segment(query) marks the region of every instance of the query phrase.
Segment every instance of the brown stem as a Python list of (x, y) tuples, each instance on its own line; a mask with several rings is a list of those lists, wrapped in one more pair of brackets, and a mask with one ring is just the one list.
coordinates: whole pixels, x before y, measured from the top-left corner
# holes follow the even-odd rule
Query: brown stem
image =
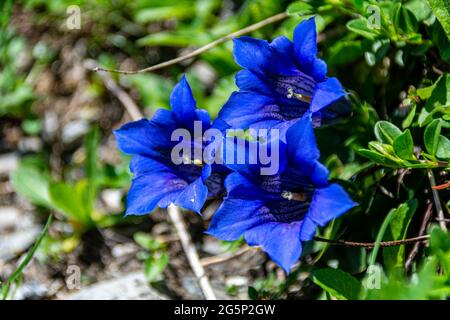
[[(332, 245), (338, 245), (350, 247), (359, 247), (372, 248), (376, 245), (374, 243), (355, 242), (343, 240), (337, 240), (327, 239), (319, 237), (312, 238), (316, 241), (324, 242), (328, 243)], [(382, 247), (396, 246), (405, 244), (418, 242), (425, 241), (429, 239), (429, 235), (426, 235), (422, 236), (418, 236), (418, 237), (401, 240), (400, 240), (381, 242), (380, 245)]]
[[(429, 201), (423, 218), (419, 232), (419, 236), (421, 236), (425, 233), (426, 229), (426, 228), (431, 217), (433, 205), (431, 201)], [(406, 261), (405, 266), (406, 271), (408, 271), (417, 254), (419, 250), (420, 244), (420, 242), (416, 242), (408, 257)]]
[(134, 74), (148, 72), (153, 71), (176, 64), (194, 57), (199, 55), (211, 49), (216, 46), (229, 40), (259, 29), (265, 26), (284, 19), (289, 16), (286, 12), (282, 12), (259, 22), (215, 40), (187, 54), (168, 61), (163, 62), (143, 69), (137, 70), (122, 70), (110, 69), (98, 67), (93, 68), (94, 71), (101, 71), (117, 73), (126, 74)]
[(437, 213), (439, 224), (442, 230), (447, 231), (447, 228), (445, 220), (444, 214), (441, 203), (438, 190), (435, 189), (436, 185), (435, 178), (432, 170), (428, 168), (427, 173), (430, 183), (432, 191), (433, 198)]

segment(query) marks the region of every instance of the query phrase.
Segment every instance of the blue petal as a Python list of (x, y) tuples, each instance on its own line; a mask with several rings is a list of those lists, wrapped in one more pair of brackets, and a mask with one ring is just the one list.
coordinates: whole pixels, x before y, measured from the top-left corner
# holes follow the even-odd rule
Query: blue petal
[(270, 97), (256, 93), (244, 91), (240, 92), (233, 92), (229, 99), (220, 111), (218, 117), (234, 128), (245, 129), (249, 128), (253, 124), (263, 122), (265, 123), (267, 129), (283, 121), (280, 115), (280, 109)]
[(316, 86), (314, 93), (312, 97), (311, 104), (310, 108), (312, 112), (316, 112), (328, 106), (337, 101), (343, 97), (347, 94), (340, 83), (336, 78), (328, 78), (326, 81), (318, 83)]
[(299, 235), (300, 231), (300, 223), (296, 222), (292, 223), (284, 223), (272, 222), (257, 226), (245, 232), (244, 236), (247, 243), (251, 246), (261, 246), (262, 248), (270, 257), (274, 261), (284, 269), (286, 273), (289, 273), (290, 269), (300, 258), (302, 250), (302, 246)]
[(154, 172), (150, 174), (144, 174), (134, 178), (127, 196), (127, 204), (126, 215), (141, 215), (146, 214), (154, 210), (154, 209), (158, 204), (163, 207), (160, 202), (169, 198), (173, 199), (176, 197), (176, 193), (186, 187), (187, 183), (183, 180), (179, 178), (173, 173), (169, 171), (158, 172)]
[[(247, 177), (257, 178), (261, 175), (270, 175), (277, 174), (283, 171), (286, 165), (285, 148), (285, 144), (280, 142), (278, 137), (269, 137), (269, 140), (265, 143), (260, 143), (256, 141), (250, 141), (239, 138), (230, 137), (223, 139), (224, 143), (220, 148), (222, 152), (223, 164), (232, 170), (240, 173)], [(262, 147), (266, 150), (267, 158), (263, 159), (260, 151)]]
[(115, 136), (118, 144), (119, 149), (123, 152), (127, 154), (134, 154), (141, 153), (143, 154), (152, 152), (146, 139), (148, 131), (150, 127), (150, 122), (146, 119), (142, 119), (137, 121), (131, 122), (124, 125), (119, 129), (114, 131)]
[(312, 221), (308, 216), (305, 216), (305, 217), (301, 223), (300, 232), (300, 240), (303, 241), (308, 241), (312, 240), (316, 232), (317, 224)]
[(238, 172), (234, 172), (229, 174), (225, 180), (225, 187), (227, 191), (228, 197), (243, 199), (252, 200), (269, 200), (275, 198), (279, 198), (275, 195), (267, 192), (263, 190), (258, 187), (250, 180)]
[(293, 44), (287, 37), (283, 36), (278, 36), (270, 43), (270, 47), (274, 49), (281, 54), (282, 54), (287, 58), (292, 59), (293, 49)]
[(207, 233), (222, 240), (229, 241), (233, 241), (239, 239), (244, 233), (248, 229), (271, 220), (272, 218), (266, 207), (264, 207), (262, 202), (257, 200), (253, 201), (227, 197), (213, 216), (210, 224)]
[(332, 184), (325, 188), (316, 189), (307, 216), (311, 220), (318, 225), (323, 226), (347, 211), (357, 205), (340, 185)]
[(197, 109), (195, 110), (196, 116), (196, 120), (201, 121), (203, 130), (206, 130), (210, 128), (211, 126), (211, 119), (209, 114), (207, 110), (201, 109)]
[(193, 121), (196, 120), (196, 103), (194, 98), (190, 87), (184, 74), (180, 81), (174, 88), (171, 94), (170, 98), (170, 102), (174, 115), (178, 122), (185, 124), (189, 128), (193, 125)]
[(315, 19), (314, 17), (310, 18), (310, 19), (303, 21), (295, 28), (293, 40), (294, 44), (294, 53), (298, 64), (303, 71), (312, 76), (313, 76), (316, 81), (323, 81), (325, 78), (327, 70), (326, 64), (321, 60), (317, 58), (317, 39)]
[(201, 215), (201, 210), (207, 198), (208, 194), (208, 189), (203, 181), (202, 177), (200, 177), (187, 186), (178, 196), (174, 203), (178, 206), (188, 210), (191, 210)]
[(143, 119), (125, 124), (120, 129), (113, 131), (117, 140), (118, 146), (121, 151), (127, 154), (139, 154), (151, 156), (160, 155), (160, 147), (169, 147), (172, 143), (170, 140), (171, 134), (176, 127), (176, 123), (172, 116), (172, 112), (162, 109), (158, 109), (155, 113), (151, 120)]
[(271, 89), (267, 86), (265, 82), (259, 78), (256, 74), (251, 71), (247, 69), (245, 69), (238, 72), (235, 77), (236, 81), (236, 85), (238, 86), (240, 90), (245, 91), (252, 91), (263, 94), (267, 94), (271, 92)]
[(310, 118), (307, 114), (297, 122), (289, 128), (286, 134), (287, 143), (288, 147), (288, 156), (292, 163), (302, 166), (306, 164), (308, 165), (319, 159), (320, 155), (319, 149), (316, 144), (316, 140), (312, 123)]
[(274, 48), (265, 40), (256, 39), (245, 36), (233, 40), (234, 42), (234, 46), (233, 53), (235, 60), (241, 67), (246, 68), (262, 77), (267, 73), (289, 75), (294, 72), (294, 67), (289, 56), (285, 56), (283, 52), (280, 52)]

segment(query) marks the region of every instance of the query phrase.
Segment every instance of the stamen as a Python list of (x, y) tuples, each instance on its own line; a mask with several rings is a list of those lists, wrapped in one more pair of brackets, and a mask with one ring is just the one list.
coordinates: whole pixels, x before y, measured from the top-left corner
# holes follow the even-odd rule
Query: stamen
[(294, 98), (301, 101), (308, 103), (312, 102), (311, 101), (311, 97), (309, 96), (304, 95), (297, 93), (295, 93), (292, 87), (288, 87), (288, 91), (287, 98), (290, 99)]
[(186, 164), (193, 164), (197, 166), (203, 166), (203, 161), (199, 159), (193, 159), (193, 160), (187, 156), (186, 155), (183, 159), (183, 163)]
[(293, 193), (289, 191), (283, 191), (281, 195), (284, 198), (288, 200), (305, 201), (307, 200), (306, 194), (302, 193)]

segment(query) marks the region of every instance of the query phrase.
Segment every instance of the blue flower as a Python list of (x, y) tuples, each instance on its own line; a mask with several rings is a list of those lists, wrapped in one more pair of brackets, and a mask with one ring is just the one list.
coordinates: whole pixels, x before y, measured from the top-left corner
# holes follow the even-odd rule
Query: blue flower
[(208, 233), (220, 239), (228, 241), (238, 240), (242, 235), (250, 246), (259, 246), (278, 264), (287, 272), (302, 254), (302, 241), (308, 241), (312, 239), (318, 226), (323, 226), (356, 205), (340, 185), (328, 183), (328, 170), (319, 161), (319, 151), (316, 146), (312, 123), (310, 116), (305, 116), (288, 130), (286, 135), (287, 143), (282, 149), (285, 165), (280, 165), (280, 171), (273, 175), (262, 175), (255, 169), (257, 165), (233, 165), (234, 172), (229, 175), (225, 181), (227, 196), (213, 218), (209, 227)]
[(134, 176), (127, 198), (126, 214), (142, 215), (150, 212), (157, 206), (165, 208), (172, 203), (176, 205), (199, 213), (208, 196), (208, 185), (212, 191), (218, 192), (217, 181), (211, 173), (212, 169), (210, 164), (204, 164), (201, 159), (194, 158), (196, 149), (202, 151), (205, 146), (204, 142), (192, 141), (192, 156), (178, 165), (172, 161), (171, 152), (178, 141), (172, 141), (171, 137), (174, 130), (182, 128), (186, 129), (194, 136), (194, 121), (200, 121), (203, 132), (210, 127), (210, 118), (208, 112), (196, 108), (196, 103), (186, 78), (184, 76), (175, 87), (169, 100), (173, 111), (162, 109), (157, 110), (151, 120), (143, 119), (126, 124), (114, 132), (120, 149), (125, 153), (133, 156), (130, 163), (130, 169)]
[(292, 42), (284, 36), (279, 36), (270, 43), (265, 40), (256, 39), (249, 37), (241, 37), (234, 40), (234, 48), (233, 52), (236, 62), (245, 69), (236, 74), (236, 83), (241, 91), (233, 93), (220, 112), (218, 117), (234, 128), (280, 128), (283, 135), (287, 129), (307, 112), (311, 112), (316, 126), (323, 122), (329, 122), (339, 116), (348, 115), (350, 111), (349, 106), (345, 99), (346, 93), (339, 81), (335, 78), (326, 76), (327, 68), (326, 63), (317, 57), (316, 32), (316, 25), (313, 17), (297, 25)]

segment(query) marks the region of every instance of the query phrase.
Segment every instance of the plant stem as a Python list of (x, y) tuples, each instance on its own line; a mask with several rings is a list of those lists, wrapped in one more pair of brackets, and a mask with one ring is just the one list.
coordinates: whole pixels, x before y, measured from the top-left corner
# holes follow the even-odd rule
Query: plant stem
[(163, 62), (146, 68), (138, 70), (122, 70), (102, 68), (97, 66), (92, 68), (93, 71), (101, 71), (124, 74), (135, 74), (153, 71), (173, 65), (189, 59), (199, 55), (229, 40), (254, 31), (259, 29), (265, 26), (284, 19), (289, 16), (286, 12), (282, 12), (249, 26), (227, 35), (211, 42), (187, 54), (168, 61)]

